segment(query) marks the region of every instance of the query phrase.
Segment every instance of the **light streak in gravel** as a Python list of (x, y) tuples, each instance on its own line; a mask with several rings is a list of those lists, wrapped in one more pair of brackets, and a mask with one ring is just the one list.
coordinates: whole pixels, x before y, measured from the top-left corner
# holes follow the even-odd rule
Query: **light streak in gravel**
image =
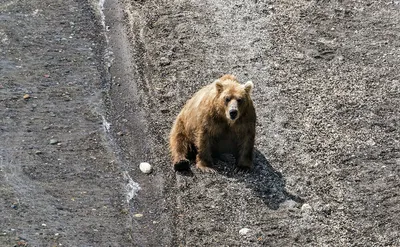
[(101, 22), (104, 28), (105, 28), (105, 16), (103, 10), (104, 10), (104, 6), (105, 0), (99, 0), (98, 5), (99, 12), (100, 14)]
[(111, 125), (102, 114), (102, 121), (103, 127), (105, 132), (109, 132)]
[(111, 67), (113, 60), (113, 54), (109, 46), (108, 47), (109, 42), (109, 38), (107, 34), (108, 28), (110, 27), (106, 26), (104, 10), (104, 5), (106, 0), (99, 0), (98, 5), (98, 9), (100, 17), (100, 20), (103, 27), (105, 39), (107, 44), (107, 46), (104, 52), (104, 61), (106, 62), (106, 66), (109, 68)]
[(127, 182), (126, 186), (125, 184), (126, 195), (126, 199), (128, 204), (129, 204), (130, 200), (134, 198), (137, 194), (137, 192), (141, 189), (138, 183), (134, 182), (130, 176), (129, 175), (127, 171), (124, 171), (123, 174), (124, 178)]

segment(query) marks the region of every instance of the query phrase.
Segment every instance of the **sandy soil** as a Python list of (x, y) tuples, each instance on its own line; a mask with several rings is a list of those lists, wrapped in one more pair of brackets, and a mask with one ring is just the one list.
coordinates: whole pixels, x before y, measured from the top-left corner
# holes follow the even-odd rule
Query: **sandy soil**
[[(106, 0), (104, 4), (105, 26), (97, 3), (80, 0), (22, 2), (8, 0), (0, 3), (0, 197), (0, 246), (310, 246), (400, 246), (400, 178), (400, 75), (400, 3), (396, 1), (198, 1), (162, 1)], [(174, 173), (168, 155), (168, 135), (172, 122), (187, 99), (200, 88), (225, 73), (236, 74), (241, 81), (252, 80), (255, 85), (253, 98), (258, 113), (254, 171), (247, 173), (234, 173), (231, 160), (218, 161), (218, 174), (203, 174), (192, 167), (191, 173)], [(138, 167), (141, 161), (152, 163), (154, 170), (150, 175), (142, 174)], [(243, 227), (251, 230), (245, 236), (238, 233)]]

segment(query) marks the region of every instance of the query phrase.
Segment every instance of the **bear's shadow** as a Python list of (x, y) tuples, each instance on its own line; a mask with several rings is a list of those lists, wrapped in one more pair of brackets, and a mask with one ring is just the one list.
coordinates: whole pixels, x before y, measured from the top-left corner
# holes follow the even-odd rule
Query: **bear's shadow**
[(262, 199), (265, 204), (271, 209), (275, 210), (278, 209), (281, 204), (288, 200), (292, 200), (300, 204), (301, 204), (305, 201), (299, 197), (288, 192), (285, 187), (286, 183), (284, 178), (280, 172), (275, 170), (270, 164), (266, 158), (259, 150), (255, 149), (254, 153), (253, 168), (252, 170), (248, 172), (238, 171), (235, 169), (233, 156), (215, 160), (215, 167), (218, 173), (227, 177), (236, 179), (240, 182), (244, 183), (247, 187), (252, 189), (258, 197)]

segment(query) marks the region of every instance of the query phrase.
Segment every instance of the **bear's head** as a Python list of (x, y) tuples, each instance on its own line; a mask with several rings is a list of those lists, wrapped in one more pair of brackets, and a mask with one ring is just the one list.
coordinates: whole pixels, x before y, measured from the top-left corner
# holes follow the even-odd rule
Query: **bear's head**
[(216, 81), (215, 84), (217, 95), (216, 100), (218, 101), (217, 105), (221, 114), (224, 114), (230, 124), (235, 123), (241, 116), (245, 114), (249, 106), (252, 106), (252, 103), (250, 95), (253, 88), (253, 84), (250, 80), (244, 84), (239, 83), (234, 76), (230, 75), (225, 75)]

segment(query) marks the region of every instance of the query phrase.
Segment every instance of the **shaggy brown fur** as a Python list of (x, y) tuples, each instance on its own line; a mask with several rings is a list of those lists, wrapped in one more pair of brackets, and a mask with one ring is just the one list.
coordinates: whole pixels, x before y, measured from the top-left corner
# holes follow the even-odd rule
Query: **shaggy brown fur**
[(226, 75), (198, 91), (185, 105), (177, 117), (170, 133), (170, 146), (173, 163), (175, 170), (184, 170), (189, 169), (189, 165), (188, 154), (194, 152), (196, 155), (196, 166), (203, 171), (208, 172), (216, 172), (212, 169), (213, 161), (212, 157), (223, 152), (229, 152), (235, 155), (238, 167), (244, 169), (250, 169), (252, 166), (256, 116), (255, 110), (250, 95), (253, 87), (253, 83), (239, 84), (236, 78), (232, 75)]

